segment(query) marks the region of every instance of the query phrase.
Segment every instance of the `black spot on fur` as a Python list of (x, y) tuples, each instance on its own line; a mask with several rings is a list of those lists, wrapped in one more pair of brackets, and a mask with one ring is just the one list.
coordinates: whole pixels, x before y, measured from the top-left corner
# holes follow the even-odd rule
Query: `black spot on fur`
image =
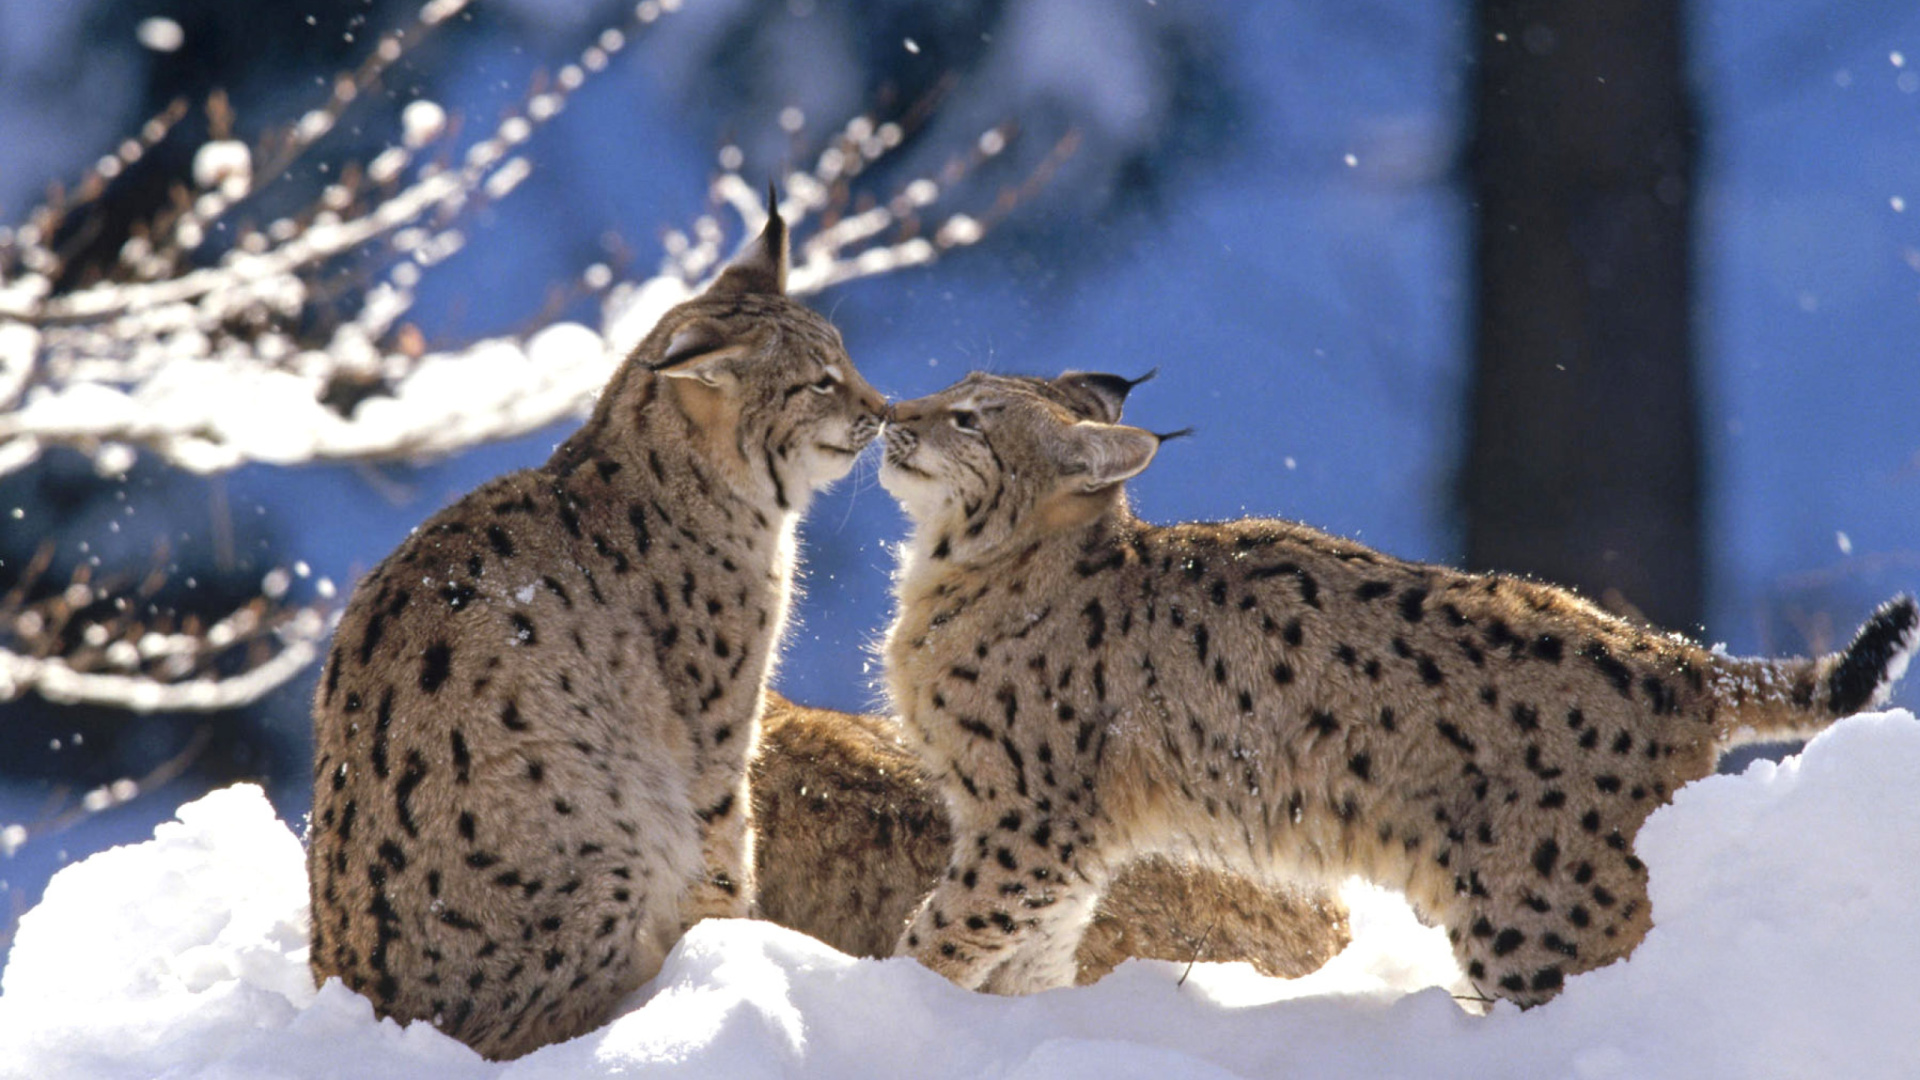
[(369, 618), (363, 634), (359, 651), (360, 662), (364, 665), (369, 663), (374, 652), (383, 638), (385, 616), (376, 611)]
[(1429, 592), (1424, 588), (1417, 587), (1405, 590), (1400, 596), (1398, 601), (1400, 613), (1403, 619), (1410, 623), (1417, 623), (1422, 620), (1424, 613), (1424, 604)]
[(422, 655), (422, 666), (419, 678), (419, 686), (422, 691), (429, 694), (437, 692), (444, 683), (450, 673), (451, 657), (451, 647), (445, 642), (437, 642), (428, 647)]
[(490, 545), (497, 556), (504, 560), (515, 556), (516, 548), (511, 538), (504, 528), (496, 524), (489, 525), (486, 531), (486, 535)]
[(1495, 956), (1505, 956), (1513, 952), (1526, 942), (1526, 937), (1522, 932), (1514, 928), (1509, 927), (1500, 931), (1493, 943), (1493, 951)]
[(1097, 598), (1089, 601), (1081, 613), (1089, 625), (1085, 644), (1088, 649), (1098, 648), (1104, 641), (1106, 629), (1106, 615), (1103, 606)]
[(391, 686), (384, 690), (376, 711), (376, 720), (370, 753), (370, 757), (377, 777), (384, 779), (388, 777), (389, 771), (387, 749), (392, 720), (392, 711), (394, 691)]
[(1632, 672), (1624, 663), (1615, 658), (1602, 642), (1595, 640), (1582, 647), (1580, 654), (1593, 663), (1603, 676), (1607, 678), (1624, 697), (1632, 697)]
[(1532, 855), (1532, 863), (1537, 872), (1544, 877), (1551, 877), (1559, 856), (1559, 847), (1555, 838), (1549, 837), (1540, 841)]
[(456, 771), (455, 781), (459, 784), (466, 784), (470, 782), (471, 755), (468, 744), (461, 730), (456, 728), (450, 734), (452, 761)]
[(1477, 744), (1456, 725), (1443, 719), (1436, 721), (1436, 726), (1441, 735), (1450, 743), (1458, 749), (1467, 754), (1474, 754), (1477, 750)]
[(340, 669), (341, 657), (338, 643), (332, 649), (328, 662), (323, 703), (330, 704), (337, 688), (340, 676)]
[(416, 788), (426, 777), (428, 770), (422, 755), (416, 750), (408, 750), (406, 757), (405, 768), (395, 787), (396, 812), (402, 829), (411, 837), (418, 837), (418, 827), (412, 812), (411, 799)]

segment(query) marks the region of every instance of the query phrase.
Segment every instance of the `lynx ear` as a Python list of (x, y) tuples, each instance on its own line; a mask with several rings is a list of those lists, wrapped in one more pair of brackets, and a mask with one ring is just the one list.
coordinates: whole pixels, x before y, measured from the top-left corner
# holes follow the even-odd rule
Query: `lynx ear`
[(1121, 425), (1082, 421), (1064, 430), (1064, 445), (1060, 457), (1063, 470), (1080, 491), (1092, 493), (1124, 481), (1143, 471), (1155, 456), (1161, 437), (1142, 429)]
[(1136, 379), (1130, 379), (1110, 373), (1069, 371), (1054, 380), (1055, 386), (1092, 407), (1097, 414), (1093, 418), (1112, 424), (1120, 420), (1126, 399), (1132, 388), (1153, 378), (1157, 373), (1157, 368)]
[(698, 431), (721, 434), (724, 441), (729, 440), (738, 415), (738, 380), (731, 363), (737, 356), (737, 350), (723, 348), (705, 354), (671, 368), (660, 370), (660, 375), (671, 398)]
[(754, 293), (785, 295), (789, 256), (789, 243), (787, 226), (780, 214), (774, 191), (770, 186), (768, 194), (769, 217), (761, 233), (735, 257), (708, 290), (709, 294), (734, 293)]
[(733, 363), (743, 356), (746, 350), (741, 344), (730, 340), (722, 327), (708, 320), (695, 318), (676, 326), (669, 335), (661, 358), (652, 369), (681, 389), (699, 386), (715, 392), (738, 385)]
[(660, 358), (650, 366), (656, 371), (664, 371), (700, 357), (715, 353), (725, 348), (728, 344), (725, 332), (718, 324), (702, 319), (692, 319), (678, 326), (670, 334)]

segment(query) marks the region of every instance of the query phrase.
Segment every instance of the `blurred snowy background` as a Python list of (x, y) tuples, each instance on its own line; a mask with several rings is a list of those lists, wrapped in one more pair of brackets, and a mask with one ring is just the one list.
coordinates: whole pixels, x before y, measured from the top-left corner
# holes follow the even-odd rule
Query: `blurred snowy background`
[[(528, 330), (561, 316), (595, 323), (598, 301), (570, 286), (596, 263), (640, 279), (653, 274), (664, 233), (706, 212), (723, 147), (737, 147), (750, 182), (805, 164), (856, 113), (925, 117), (873, 171), (882, 194), (974, 150), (983, 131), (1018, 125), (1008, 151), (960, 182), (956, 208), (991, 208), (1002, 189), (1021, 193), (978, 244), (815, 296), (874, 385), (899, 398), (929, 392), (976, 368), (1043, 373), (1082, 368), (1162, 375), (1134, 395), (1129, 419), (1158, 430), (1197, 426), (1132, 486), (1136, 508), (1155, 521), (1255, 514), (1294, 517), (1410, 558), (1461, 562), (1468, 546), (1462, 498), (1473, 337), (1470, 5), (1374, 0), (1347, 3), (1019, 0), (979, 3), (830, 0), (684, 0), (639, 28), (633, 5), (592, 0), (495, 0), (474, 5), (400, 60), (264, 200), (309, 201), (345, 167), (402, 141), (401, 107), (429, 98), (467, 126), (450, 140), (464, 148), (612, 27), (632, 38), (521, 149), (533, 168), (512, 192), (468, 215), (462, 248), (421, 278), (407, 321), (432, 348)], [(1833, 649), (1876, 602), (1920, 579), (1920, 11), (1905, 3), (1711, 1), (1686, 6), (1687, 60), (1699, 126), (1694, 171), (1694, 331), (1705, 541), (1691, 632), (1742, 653)], [(54, 182), (70, 182), (179, 97), (191, 104), (180, 130), (110, 190), (102, 236), (162, 203), (209, 130), (200, 103), (222, 87), (246, 141), (311, 109), (419, 4), (234, 0), (76, 0), (0, 6), (0, 224), (21, 224)], [(58, 591), (78, 566), (139, 577), (165, 543), (160, 604), (217, 617), (257, 593), (270, 571), (294, 569), (290, 597), (316, 599), (323, 579), (345, 591), (420, 519), (487, 477), (542, 461), (572, 420), (434, 461), (243, 467), (197, 476), (143, 455), (122, 475), (59, 448), (0, 478), (0, 593), (14, 587), (47, 542), (53, 558), (36, 589)], [(146, 714), (50, 703), (30, 693), (0, 704), (0, 950), (55, 868), (101, 847), (144, 838), (183, 801), (238, 778), (262, 780), (282, 817), (298, 822), (307, 805), (309, 671), (252, 706), (227, 712)], [(865, 468), (816, 504), (806, 527), (808, 584), (778, 686), (812, 704), (854, 709), (875, 705), (872, 640), (886, 619), (897, 512)], [(1047, 156), (1071, 133), (1075, 154), (1051, 172)]]

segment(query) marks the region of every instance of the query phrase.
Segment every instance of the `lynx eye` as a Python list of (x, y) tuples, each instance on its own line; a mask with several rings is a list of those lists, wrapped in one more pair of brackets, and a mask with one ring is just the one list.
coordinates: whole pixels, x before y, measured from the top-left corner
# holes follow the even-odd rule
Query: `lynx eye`
[(826, 367), (822, 376), (807, 387), (813, 392), (823, 394), (832, 392), (841, 382), (841, 377), (837, 369), (830, 367)]
[(972, 433), (979, 433), (978, 416), (973, 410), (953, 409), (949, 411), (949, 420), (957, 430)]

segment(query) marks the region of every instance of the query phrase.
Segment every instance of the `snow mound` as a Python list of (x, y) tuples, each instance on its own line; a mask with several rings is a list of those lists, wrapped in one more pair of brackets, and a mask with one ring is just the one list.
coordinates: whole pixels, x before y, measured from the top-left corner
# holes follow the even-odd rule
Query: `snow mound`
[(1557, 1001), (1524, 1014), (1502, 1003), (1483, 1019), (1464, 1014), (1443, 988), (1454, 976), (1442, 939), (1384, 893), (1352, 886), (1356, 943), (1319, 974), (1289, 983), (1259, 978), (1243, 965), (1199, 965), (1182, 986), (1179, 965), (1132, 961), (1096, 986), (1009, 1000), (961, 992), (908, 960), (860, 961), (766, 923), (727, 921), (696, 926), (625, 1015), (595, 1033), (506, 1064), (488, 1063), (430, 1028), (376, 1021), (367, 1002), (335, 982), (315, 991), (306, 973), (306, 884), (300, 845), (254, 786), (232, 787), (186, 806), (148, 842), (100, 853), (56, 875), (40, 905), (24, 917), (0, 989), (0, 1077), (64, 1077), (593, 1077), (648, 1073), (725, 1077), (1227, 1078), (1232, 1077), (1909, 1077), (1920, 1075), (1920, 978), (1920, 782), (1920, 721), (1900, 711), (1850, 718), (1812, 742), (1802, 756), (1693, 784), (1647, 822), (1637, 848), (1650, 866), (1657, 926), (1631, 960), (1573, 978)]

